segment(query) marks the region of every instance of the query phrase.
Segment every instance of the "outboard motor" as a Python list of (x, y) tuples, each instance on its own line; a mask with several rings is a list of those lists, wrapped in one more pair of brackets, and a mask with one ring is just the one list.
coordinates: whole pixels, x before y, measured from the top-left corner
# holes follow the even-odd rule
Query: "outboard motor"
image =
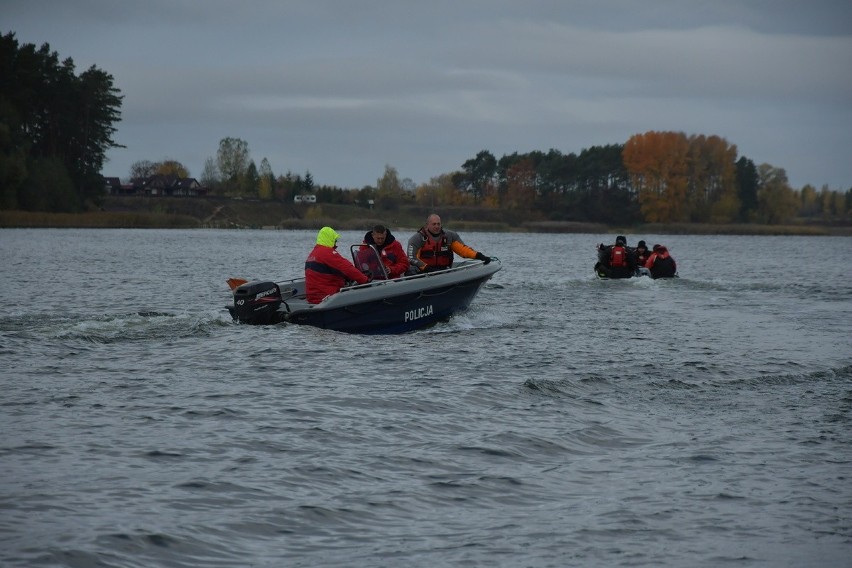
[(278, 309), (282, 302), (282, 298), (279, 286), (275, 282), (266, 282), (249, 282), (238, 287), (234, 291), (234, 306), (229, 308), (232, 317), (241, 323), (256, 325), (274, 324), (282, 321)]

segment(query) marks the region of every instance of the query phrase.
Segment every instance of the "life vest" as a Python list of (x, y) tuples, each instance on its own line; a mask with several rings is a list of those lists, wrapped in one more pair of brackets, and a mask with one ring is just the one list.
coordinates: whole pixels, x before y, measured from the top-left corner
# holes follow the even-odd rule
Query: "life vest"
[(610, 253), (610, 267), (615, 268), (625, 268), (628, 266), (627, 251), (624, 247), (620, 246), (613, 246)]
[(665, 251), (653, 254), (648, 264), (650, 264), (649, 269), (653, 278), (668, 277), (673, 277), (676, 273), (676, 264), (673, 258)]
[(442, 230), (439, 240), (433, 240), (425, 229), (420, 229), (420, 233), (424, 241), (418, 253), (418, 258), (427, 265), (427, 269), (442, 269), (451, 267), (453, 262), (453, 252), (450, 248), (446, 236)]

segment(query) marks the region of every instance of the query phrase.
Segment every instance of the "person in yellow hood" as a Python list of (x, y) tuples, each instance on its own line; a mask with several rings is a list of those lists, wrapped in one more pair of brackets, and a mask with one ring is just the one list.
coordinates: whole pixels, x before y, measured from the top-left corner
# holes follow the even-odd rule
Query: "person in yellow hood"
[(318, 233), (315, 246), (307, 258), (305, 264), (305, 285), (307, 301), (313, 304), (321, 302), (325, 297), (337, 293), (345, 284), (347, 280), (354, 281), (360, 284), (369, 282), (370, 278), (357, 269), (352, 263), (337, 252), (337, 245), (340, 235), (330, 227), (325, 226)]

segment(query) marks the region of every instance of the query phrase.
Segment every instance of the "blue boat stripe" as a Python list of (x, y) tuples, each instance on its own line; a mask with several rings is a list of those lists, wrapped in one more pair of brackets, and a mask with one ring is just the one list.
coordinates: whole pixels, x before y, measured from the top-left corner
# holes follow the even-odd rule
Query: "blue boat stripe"
[(346, 276), (344, 273), (337, 269), (322, 263), (314, 261), (310, 261), (305, 263), (305, 270), (312, 270), (316, 272), (325, 274), (336, 275), (346, 278)]

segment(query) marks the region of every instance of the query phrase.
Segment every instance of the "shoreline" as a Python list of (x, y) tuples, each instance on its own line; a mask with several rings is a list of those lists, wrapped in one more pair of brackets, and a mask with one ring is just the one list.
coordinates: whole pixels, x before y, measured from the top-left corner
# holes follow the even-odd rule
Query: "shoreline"
[(0, 228), (102, 228), (106, 229), (139, 228), (161, 229), (316, 230), (324, 226), (331, 226), (338, 230), (365, 230), (378, 222), (396, 230), (416, 230), (429, 213), (436, 210), (453, 230), (504, 233), (513, 232), (536, 233), (593, 233), (732, 235), (822, 236), (852, 236), (852, 224), (830, 224), (813, 221), (778, 225), (747, 224), (651, 223), (623, 226), (586, 222), (543, 220), (533, 212), (528, 213), (471, 207), (439, 207), (406, 206), (393, 210), (379, 211), (353, 205), (322, 203), (309, 205), (217, 198), (108, 197), (100, 210), (77, 213), (61, 213), (0, 210)]

